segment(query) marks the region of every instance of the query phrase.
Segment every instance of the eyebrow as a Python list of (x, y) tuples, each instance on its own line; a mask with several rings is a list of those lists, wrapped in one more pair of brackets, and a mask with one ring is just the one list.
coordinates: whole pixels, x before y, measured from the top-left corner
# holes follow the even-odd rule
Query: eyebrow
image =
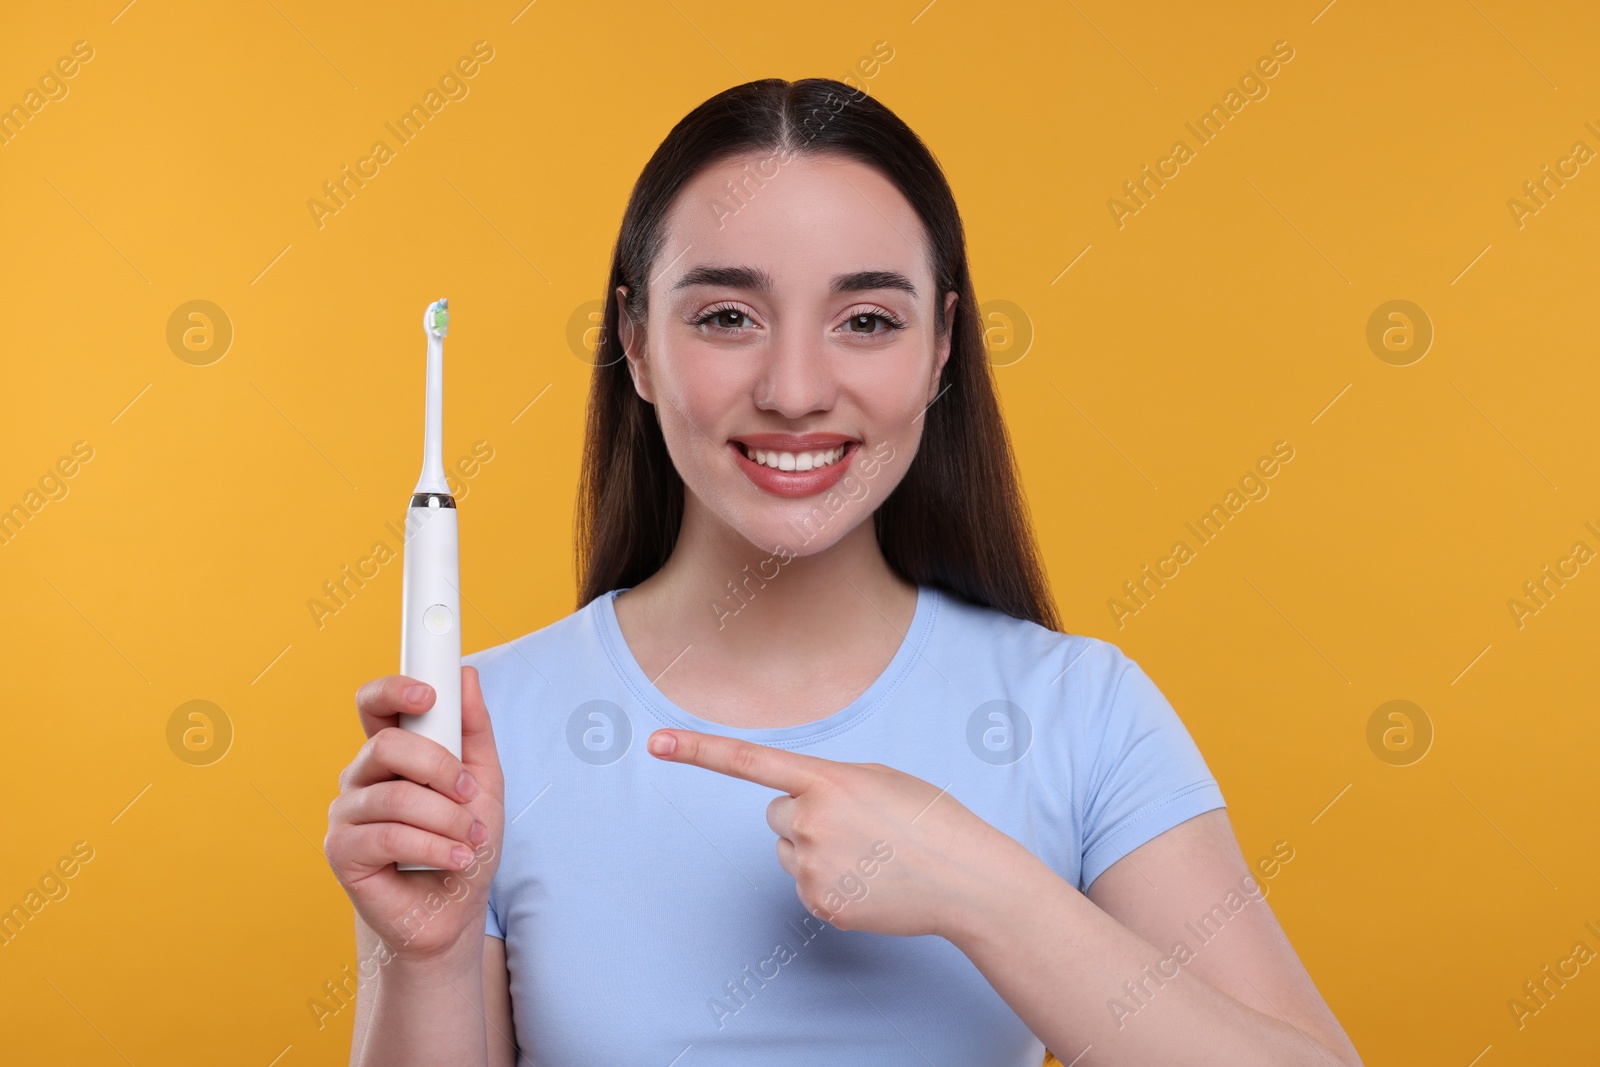
[[(699, 265), (689, 270), (672, 286), (673, 290), (698, 285), (706, 285), (769, 292), (774, 288), (771, 276), (761, 269), (748, 266), (729, 266)], [(865, 270), (834, 276), (828, 291), (835, 294), (885, 289), (901, 289), (915, 298), (918, 292), (911, 280), (896, 270)]]

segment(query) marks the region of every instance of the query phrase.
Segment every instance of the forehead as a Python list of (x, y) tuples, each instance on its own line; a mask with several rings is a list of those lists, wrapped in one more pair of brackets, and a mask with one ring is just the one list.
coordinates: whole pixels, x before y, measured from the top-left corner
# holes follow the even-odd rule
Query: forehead
[(866, 269), (896, 270), (915, 280), (920, 294), (932, 291), (926, 231), (914, 209), (894, 184), (870, 166), (836, 155), (800, 156), (781, 164), (778, 157), (762, 152), (732, 157), (701, 170), (680, 192), (668, 214), (663, 245), (651, 286), (667, 292), (684, 273), (699, 264), (746, 265), (765, 270), (779, 287), (823, 288), (838, 273)]

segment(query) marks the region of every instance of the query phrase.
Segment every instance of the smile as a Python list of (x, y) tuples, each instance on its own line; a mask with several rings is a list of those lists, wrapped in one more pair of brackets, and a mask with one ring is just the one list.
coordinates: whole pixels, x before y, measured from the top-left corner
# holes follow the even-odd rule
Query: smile
[[(727, 445), (734, 462), (756, 488), (777, 497), (802, 498), (826, 492), (847, 474), (853, 454), (861, 447), (861, 442), (834, 434), (818, 434), (817, 447), (796, 449), (793, 445), (813, 443), (798, 435), (752, 435), (754, 443), (743, 440), (730, 440)], [(786, 443), (790, 448), (771, 447)], [(787, 441), (783, 437), (799, 437)]]

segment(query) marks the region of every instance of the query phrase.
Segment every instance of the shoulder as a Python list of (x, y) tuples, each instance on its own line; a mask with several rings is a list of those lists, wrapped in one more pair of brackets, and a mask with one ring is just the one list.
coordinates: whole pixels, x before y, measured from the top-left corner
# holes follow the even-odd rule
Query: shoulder
[(982, 688), (1007, 701), (1013, 717), (1020, 711), (1027, 718), (1042, 749), (1071, 768), (1080, 782), (1112, 767), (1131, 754), (1161, 762), (1188, 755), (1195, 746), (1185, 724), (1156, 683), (1134, 658), (1111, 641), (1087, 635), (1061, 632), (962, 599), (940, 589), (939, 635), (930, 654), (945, 675), (972, 672)]
[(1030, 620), (1019, 618), (966, 600), (945, 589), (940, 589), (938, 627), (942, 653), (963, 658), (980, 655), (995, 662), (1005, 678), (1018, 688), (1057, 694), (1070, 706), (1105, 703), (1115, 696), (1126, 674), (1140, 671), (1137, 663), (1112, 642), (1086, 635), (1055, 631)]
[(1017, 737), (1026, 745), (1032, 770), (1066, 800), (1055, 815), (1069, 821), (1080, 859), (1068, 863), (1083, 890), (1116, 860), (1163, 831), (1202, 812), (1227, 806), (1221, 788), (1182, 719), (1143, 667), (1113, 642), (1085, 635), (1063, 633), (974, 604), (941, 589), (939, 627), (943, 632), (935, 652), (942, 672), (956, 678), (959, 664), (983, 661), (973, 676), (988, 694), (1003, 695), (1005, 707), (989, 695), (979, 711), (988, 710), (997, 742)]
[(599, 597), (582, 608), (516, 638), (462, 656), (462, 664), (477, 668), (486, 701), (491, 708), (497, 707), (497, 697), (509, 697), (529, 687), (543, 688), (554, 683), (574, 669), (581, 669), (598, 655), (603, 654), (597, 615), (602, 606)]

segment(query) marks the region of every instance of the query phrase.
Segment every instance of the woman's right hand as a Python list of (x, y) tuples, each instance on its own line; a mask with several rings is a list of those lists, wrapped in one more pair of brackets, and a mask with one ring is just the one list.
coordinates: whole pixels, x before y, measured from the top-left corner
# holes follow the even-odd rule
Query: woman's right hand
[[(462, 667), (462, 756), (459, 760), (437, 742), (399, 727), (399, 715), (421, 713), (433, 705), (434, 689), (406, 676), (392, 675), (366, 682), (355, 697), (367, 741), (340, 776), (340, 795), (331, 803), (324, 853), (362, 920), (397, 955), (421, 961), (450, 951), (467, 935), (472, 955), (481, 952), (487, 894), (498, 862), (504, 824), (504, 785), (490, 721), (475, 668)], [(398, 871), (395, 863), (419, 863), (443, 869), (436, 871)], [(420, 699), (409, 697), (411, 686), (421, 686)], [(431, 894), (437, 911), (427, 905)]]

